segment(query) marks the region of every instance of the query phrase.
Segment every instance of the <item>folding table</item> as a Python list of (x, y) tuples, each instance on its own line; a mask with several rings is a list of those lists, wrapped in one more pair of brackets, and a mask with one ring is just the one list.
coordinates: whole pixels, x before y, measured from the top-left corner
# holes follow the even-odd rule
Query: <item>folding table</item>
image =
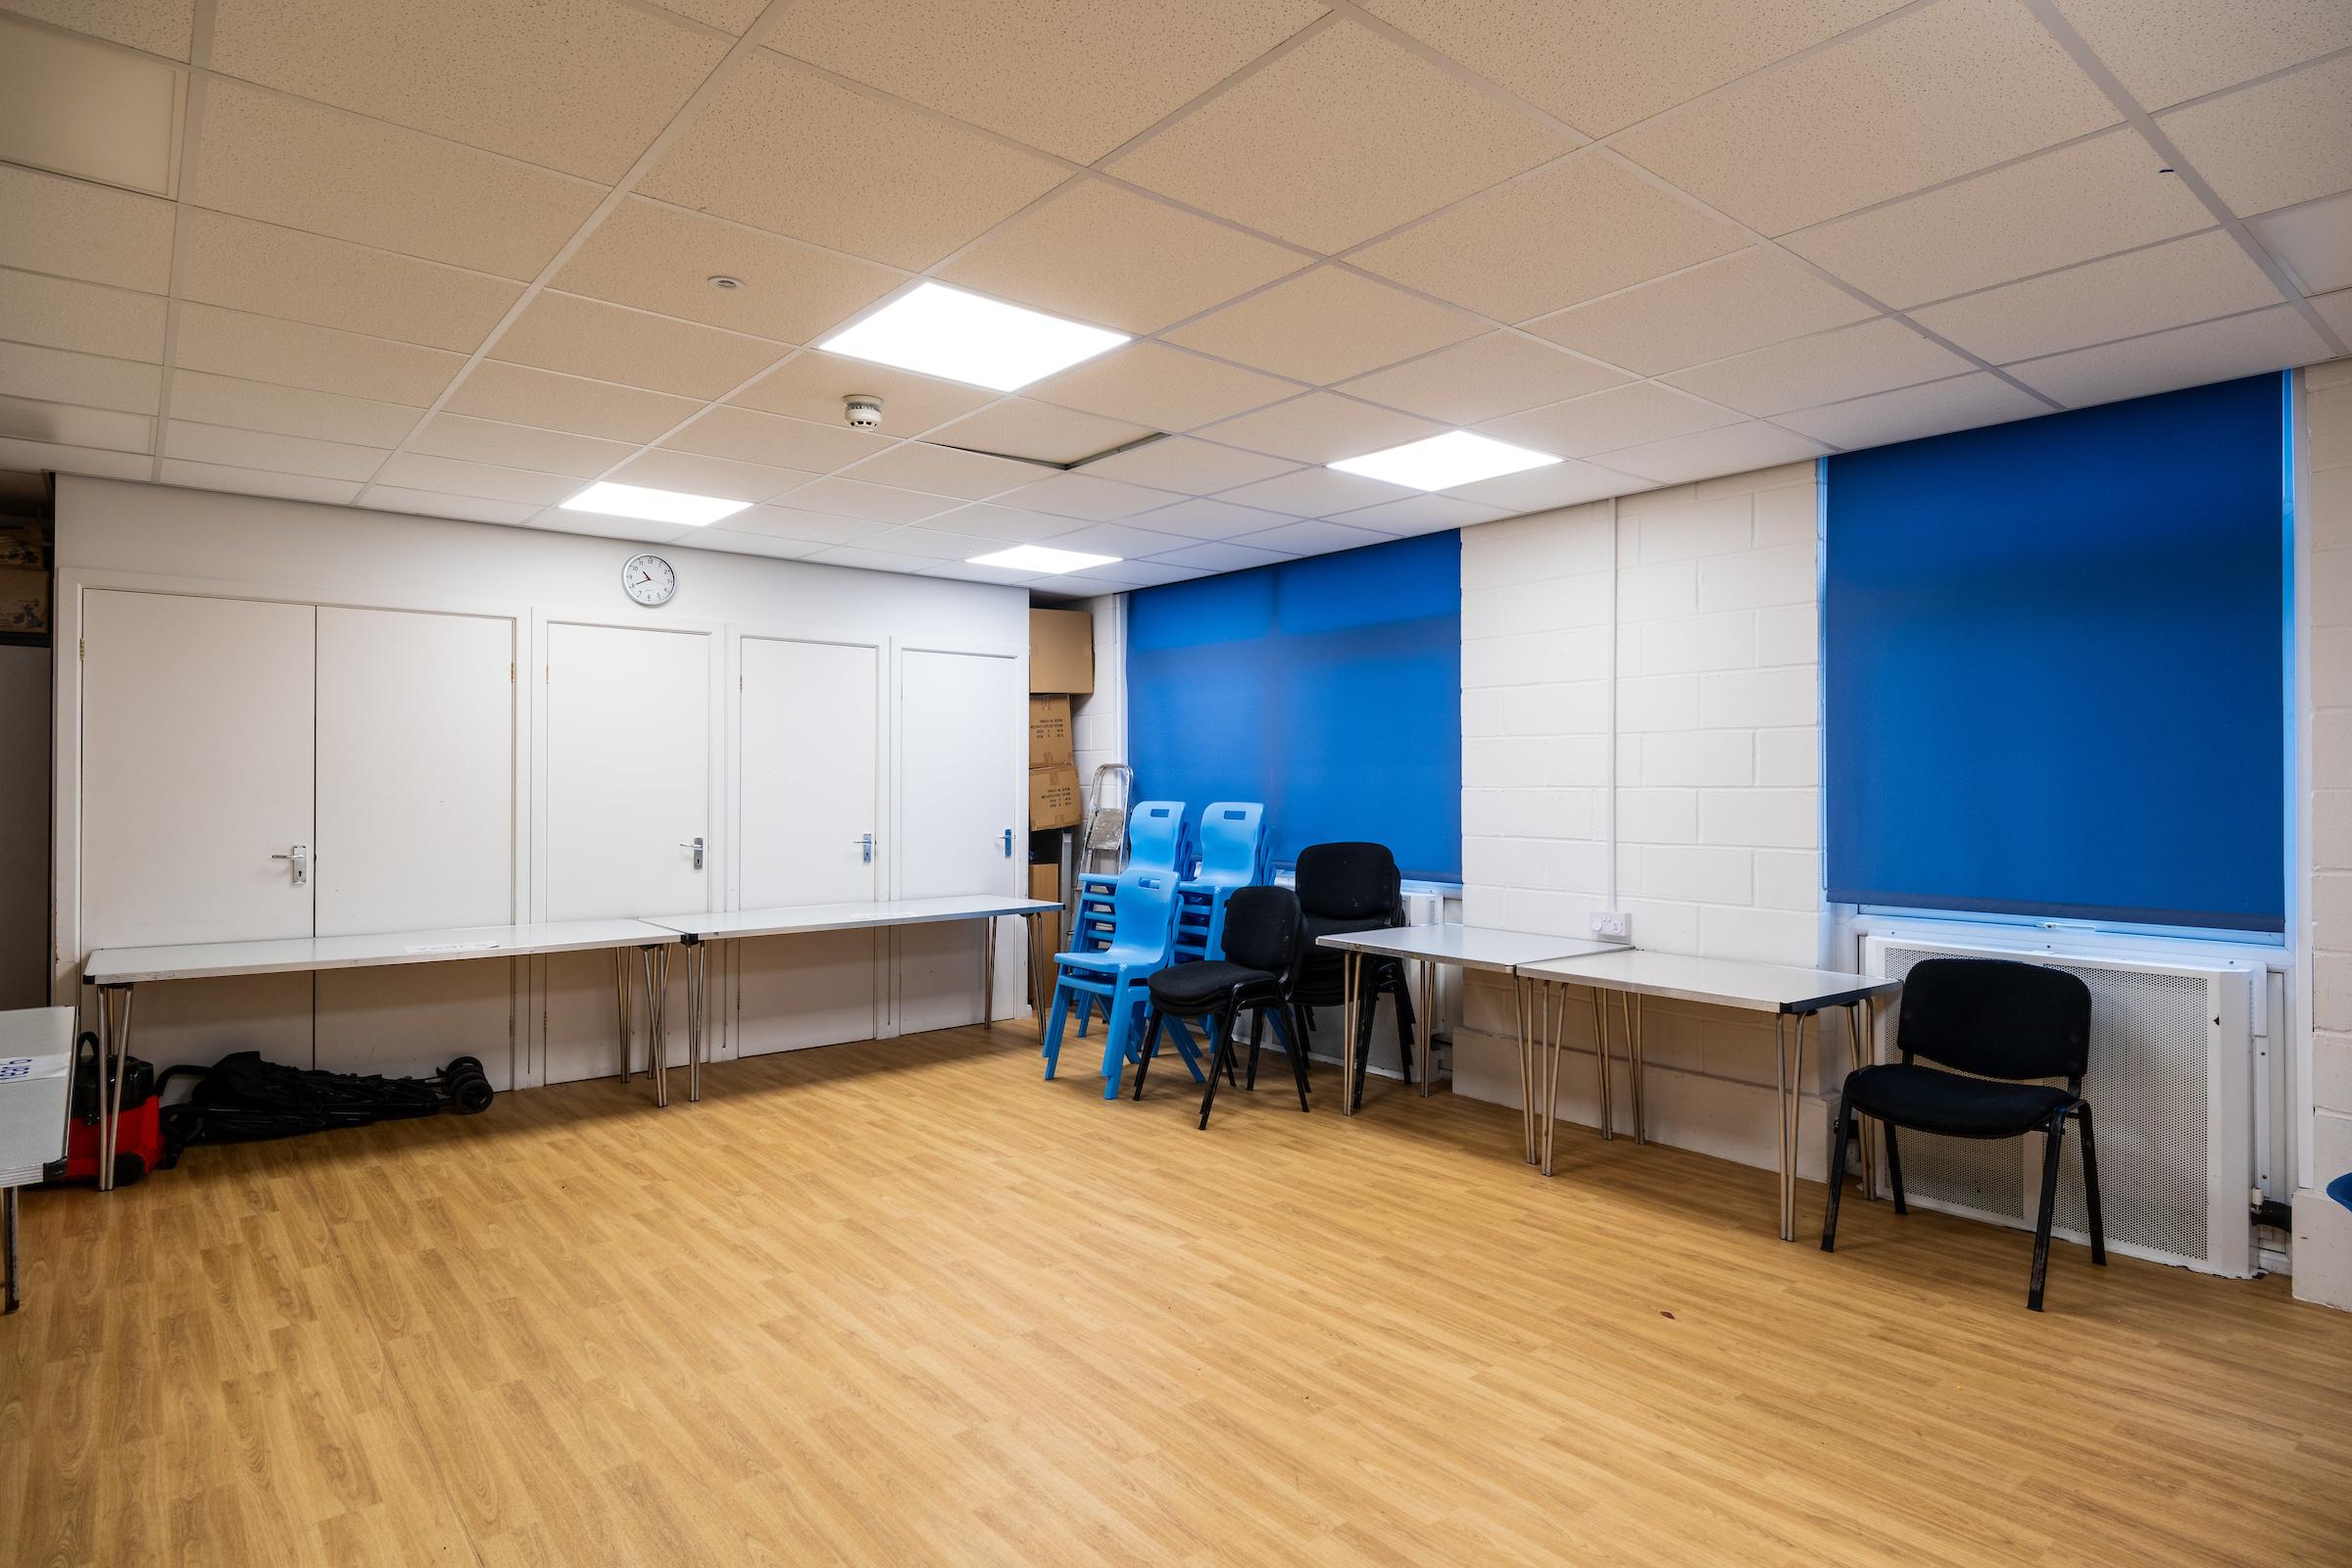
[(0, 1311), (14, 1313), (19, 1307), (19, 1188), (42, 1183), (65, 1160), (68, 1143), (74, 1009), (60, 1006), (0, 1012), (0, 1250), (4, 1250), (4, 1279), (0, 1279)]

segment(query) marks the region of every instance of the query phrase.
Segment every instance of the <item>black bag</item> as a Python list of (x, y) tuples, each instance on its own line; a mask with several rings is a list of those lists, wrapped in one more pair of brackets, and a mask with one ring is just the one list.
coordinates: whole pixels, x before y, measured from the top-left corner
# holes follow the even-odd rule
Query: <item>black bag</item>
[(272, 1140), (314, 1132), (435, 1114), (447, 1105), (468, 1114), (486, 1109), (494, 1094), (478, 1059), (462, 1055), (431, 1078), (398, 1078), (299, 1068), (263, 1059), (258, 1052), (239, 1052), (208, 1067), (183, 1065), (168, 1068), (158, 1086), (159, 1094), (177, 1078), (192, 1078), (195, 1087), (184, 1101), (162, 1108), (164, 1140), (172, 1156), (185, 1146)]

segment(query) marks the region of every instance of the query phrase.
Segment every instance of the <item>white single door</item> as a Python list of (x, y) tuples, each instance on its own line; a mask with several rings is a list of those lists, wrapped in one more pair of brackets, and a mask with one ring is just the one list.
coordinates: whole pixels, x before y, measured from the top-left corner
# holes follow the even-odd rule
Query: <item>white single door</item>
[(80, 933), (82, 948), (299, 937), (313, 935), (313, 885), (307, 860), (315, 842), (313, 788), (316, 612), (312, 606), (94, 590), (83, 597)]
[[(880, 896), (881, 650), (875, 646), (761, 637), (741, 643), (739, 826), (734, 904), (738, 907), (870, 902)], [(734, 1050), (746, 1054), (872, 1038), (875, 1032), (877, 937), (872, 931), (845, 931), (728, 944), (727, 955), (736, 965)]]
[[(913, 650), (901, 655), (898, 712), (899, 838), (893, 857), (899, 897), (1018, 893), (1024, 869), (1026, 708), (1016, 662), (1009, 657)], [(899, 1029), (906, 1032), (973, 1022), (980, 1018), (980, 928), (975, 921), (901, 930), (896, 969)], [(1019, 940), (1000, 939), (995, 996), (999, 1016), (1018, 1009), (1022, 972)]]
[[(320, 936), (514, 922), (515, 622), (508, 618), (321, 607), (318, 612), (317, 929)], [(511, 1084), (516, 964), (487, 960), (321, 972), (317, 978), (317, 1054), (321, 1067), (401, 1075), (428, 1072), (462, 1054), (479, 1056), (498, 1088)]]

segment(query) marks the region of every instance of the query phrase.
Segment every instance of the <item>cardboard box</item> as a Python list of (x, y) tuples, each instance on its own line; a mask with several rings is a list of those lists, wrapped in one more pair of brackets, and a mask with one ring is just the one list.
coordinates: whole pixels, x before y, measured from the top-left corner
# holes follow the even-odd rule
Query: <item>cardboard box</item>
[(1029, 767), (1034, 768), (1069, 765), (1074, 761), (1071, 699), (1062, 695), (1033, 696), (1029, 700)]
[(1080, 819), (1080, 794), (1077, 770), (1073, 766), (1061, 765), (1032, 769), (1029, 773), (1029, 823), (1031, 830), (1076, 826)]
[(1035, 693), (1088, 694), (1094, 691), (1094, 649), (1090, 612), (1032, 609), (1030, 612), (1030, 692)]
[(0, 634), (19, 636), (41, 636), (50, 632), (49, 574), (45, 569), (15, 567), (0, 568)]
[(1059, 902), (1060, 895), (1058, 862), (1037, 862), (1031, 864), (1028, 897), (1039, 901)]

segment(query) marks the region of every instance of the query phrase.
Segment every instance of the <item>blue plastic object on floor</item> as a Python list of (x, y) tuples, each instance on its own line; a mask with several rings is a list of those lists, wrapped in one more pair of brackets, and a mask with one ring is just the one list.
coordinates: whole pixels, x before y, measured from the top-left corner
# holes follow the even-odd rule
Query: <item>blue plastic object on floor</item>
[[(1119, 877), (1112, 900), (1114, 934), (1107, 948), (1055, 954), (1056, 981), (1043, 1036), (1046, 1078), (1055, 1075), (1068, 1010), (1102, 1005), (1107, 1019), (1102, 1068), (1107, 1101), (1116, 1099), (1149, 999), (1148, 978), (1169, 962), (1176, 906), (1176, 877), (1168, 870), (1130, 870)], [(1178, 1047), (1197, 1075), (1194, 1054), (1181, 1039)]]
[(2326, 1189), (2328, 1196), (2352, 1210), (2352, 1172), (2347, 1172), (2331, 1181)]

